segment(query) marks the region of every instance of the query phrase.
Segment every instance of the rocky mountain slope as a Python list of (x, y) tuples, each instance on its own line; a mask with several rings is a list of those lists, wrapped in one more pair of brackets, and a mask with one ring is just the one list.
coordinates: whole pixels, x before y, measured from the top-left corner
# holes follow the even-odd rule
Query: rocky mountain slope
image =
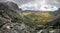
[(34, 29), (31, 28), (23, 23), (19, 23), (17, 22), (19, 19), (19, 22), (22, 21), (23, 16), (22, 16), (21, 12), (22, 10), (18, 8), (18, 5), (12, 2), (0, 2), (0, 33), (34, 33)]

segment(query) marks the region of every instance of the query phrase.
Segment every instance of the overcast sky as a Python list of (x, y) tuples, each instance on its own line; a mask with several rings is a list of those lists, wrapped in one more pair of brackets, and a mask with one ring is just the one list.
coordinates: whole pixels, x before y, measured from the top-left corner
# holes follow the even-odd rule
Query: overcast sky
[[(19, 5), (26, 3), (33, 1), (36, 1), (34, 0), (0, 0), (1, 1), (12, 1), (18, 4)], [(51, 4), (56, 4), (60, 5), (59, 2), (60, 4), (60, 0), (45, 0), (47, 1), (51, 3)], [(54, 2), (55, 2), (56, 3), (54, 3)]]
[[(21, 6), (27, 4), (29, 6), (28, 2), (29, 3), (33, 4), (32, 5), (37, 2), (38, 3), (40, 3), (42, 1), (44, 1), (48, 4), (54, 5), (58, 7), (59, 9), (60, 7), (60, 0), (0, 0), (1, 1), (10, 1), (14, 2), (18, 4), (18, 6)], [(44, 2), (41, 3), (45, 4)]]
[(30, 1), (34, 1), (32, 0), (0, 0), (1, 1), (11, 1), (17, 3), (19, 5), (30, 2)]

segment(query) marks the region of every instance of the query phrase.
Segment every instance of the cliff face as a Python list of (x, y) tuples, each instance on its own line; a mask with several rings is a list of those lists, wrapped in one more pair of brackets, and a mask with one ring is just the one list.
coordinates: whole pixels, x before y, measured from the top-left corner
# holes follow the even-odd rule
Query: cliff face
[(23, 17), (21, 13), (22, 10), (18, 8), (17, 4), (16, 4), (12, 2), (0, 2), (0, 33), (37, 33), (33, 31), (35, 30), (31, 28), (23, 23), (19, 23), (17, 22), (18, 20), (21, 21)]
[(0, 2), (0, 19), (1, 21), (0, 22), (3, 23), (2, 20), (3, 20), (5, 24), (5, 21), (9, 21), (10, 22), (14, 19), (22, 19), (21, 14), (21, 10), (19, 10), (18, 6), (16, 6), (18, 5), (12, 2)]

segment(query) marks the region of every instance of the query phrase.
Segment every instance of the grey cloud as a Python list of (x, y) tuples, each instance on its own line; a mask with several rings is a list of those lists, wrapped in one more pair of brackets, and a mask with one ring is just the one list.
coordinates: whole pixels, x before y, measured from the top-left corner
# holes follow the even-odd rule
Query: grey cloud
[(32, 0), (0, 0), (1, 1), (9, 1), (17, 3), (19, 5), (30, 2), (30, 1), (34, 1)]
[[(27, 3), (31, 1), (36, 1), (34, 0), (0, 0), (1, 1), (11, 1), (17, 3), (19, 6), (23, 4)], [(46, 3), (49, 3), (53, 5), (55, 5), (59, 7), (60, 7), (60, 0), (47, 0), (48, 2)], [(59, 4), (58, 5), (58, 3), (59, 3)]]

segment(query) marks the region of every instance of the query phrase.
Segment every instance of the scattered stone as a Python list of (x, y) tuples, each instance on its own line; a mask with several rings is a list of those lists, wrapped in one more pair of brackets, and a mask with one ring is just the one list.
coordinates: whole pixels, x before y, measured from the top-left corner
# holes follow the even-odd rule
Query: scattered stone
[(1, 32), (4, 33), (4, 32), (7, 33), (13, 33), (11, 32), (16, 33), (36, 33), (34, 29), (31, 28), (23, 23), (20, 24), (16, 23), (9, 23), (5, 24), (1, 29)]

